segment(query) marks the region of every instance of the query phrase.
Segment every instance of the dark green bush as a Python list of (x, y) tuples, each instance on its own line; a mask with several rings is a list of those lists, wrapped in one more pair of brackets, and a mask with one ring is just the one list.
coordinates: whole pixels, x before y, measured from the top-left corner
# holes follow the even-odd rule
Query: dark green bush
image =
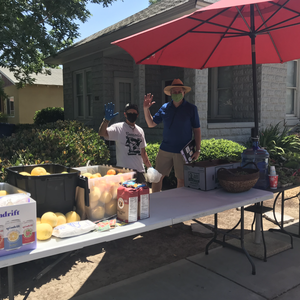
[(40, 125), (48, 123), (52, 123), (57, 121), (60, 120), (64, 120), (64, 109), (60, 107), (48, 107), (41, 110), (36, 111), (34, 117), (34, 124), (36, 125)]
[(2, 175), (0, 172), (0, 182), (5, 180), (5, 174), (4, 169), (10, 166), (49, 163), (54, 163), (72, 167), (85, 166), (89, 160), (92, 165), (105, 164), (108, 162), (110, 156), (109, 151), (104, 141), (98, 135), (95, 131), (76, 121), (58, 121), (55, 123), (49, 123), (35, 128), (23, 129), (20, 128), (13, 136), (0, 139), (4, 142), (0, 144), (0, 170), (2, 170)]

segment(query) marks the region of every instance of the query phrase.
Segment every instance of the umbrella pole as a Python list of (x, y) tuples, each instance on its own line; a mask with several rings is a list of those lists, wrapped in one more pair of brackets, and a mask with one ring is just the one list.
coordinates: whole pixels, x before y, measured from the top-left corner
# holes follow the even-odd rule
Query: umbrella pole
[(257, 141), (258, 144), (258, 108), (257, 91), (256, 62), (256, 57), (255, 40), (256, 36), (255, 34), (254, 13), (254, 5), (252, 4), (250, 5), (251, 21), (251, 35), (250, 33), (251, 41), (252, 62), (252, 72), (253, 88), (254, 108), (254, 119), (255, 125), (254, 132), (252, 132), (252, 138), (253, 142)]

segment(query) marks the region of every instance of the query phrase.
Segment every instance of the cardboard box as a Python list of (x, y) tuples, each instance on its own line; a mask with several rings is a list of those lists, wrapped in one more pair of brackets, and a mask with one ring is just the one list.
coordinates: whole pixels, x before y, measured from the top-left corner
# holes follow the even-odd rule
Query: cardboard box
[(29, 196), (31, 196), (31, 194), (10, 184), (1, 182), (0, 185), (0, 191), (6, 191), (7, 194), (14, 194), (21, 193), (25, 193)]
[(139, 193), (138, 189), (132, 188), (128, 188), (123, 186), (119, 186), (117, 190), (117, 219), (123, 222), (128, 223), (134, 222), (137, 221), (138, 217), (138, 201)]
[[(120, 182), (132, 179), (135, 173), (133, 170), (103, 165), (98, 165), (94, 166), (90, 166), (75, 168), (77, 170), (82, 174), (87, 173), (95, 174), (100, 173), (102, 177), (92, 178), (83, 177), (87, 180), (88, 192), (85, 196), (85, 191), (82, 187), (77, 187), (75, 199), (76, 199), (76, 210), (82, 219), (88, 219), (92, 221), (101, 220), (101, 219), (110, 217), (117, 214), (117, 191)], [(118, 175), (106, 176), (107, 170), (114, 169)]]
[(150, 198), (149, 189), (146, 185), (145, 187), (140, 187), (138, 190), (138, 220), (140, 220), (145, 219), (150, 217)]
[(202, 161), (184, 165), (184, 183), (186, 187), (203, 190), (210, 190), (215, 189), (221, 187), (218, 181), (217, 177), (217, 173), (218, 169), (222, 168), (231, 169), (236, 168), (240, 166), (240, 162), (235, 162), (229, 163), (223, 160), (212, 160), (210, 161)]
[(8, 255), (24, 251), (31, 250), (35, 249), (37, 244), (36, 233), (36, 203), (33, 199), (28, 196), (29, 201), (28, 203), (20, 204), (9, 206), (0, 207), (0, 256)]

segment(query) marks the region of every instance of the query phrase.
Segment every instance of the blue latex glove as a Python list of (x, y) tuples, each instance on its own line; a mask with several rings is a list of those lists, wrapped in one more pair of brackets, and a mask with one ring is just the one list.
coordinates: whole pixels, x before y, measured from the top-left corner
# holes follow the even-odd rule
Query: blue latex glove
[(114, 113), (114, 108), (115, 106), (112, 102), (104, 105), (105, 107), (105, 119), (109, 121), (114, 117), (118, 115), (120, 113), (118, 112)]

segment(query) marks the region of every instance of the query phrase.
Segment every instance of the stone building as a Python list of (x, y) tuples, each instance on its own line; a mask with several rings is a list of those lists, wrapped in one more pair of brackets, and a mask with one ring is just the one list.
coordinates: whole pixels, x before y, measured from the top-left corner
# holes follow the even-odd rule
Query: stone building
[[(199, 70), (174, 67), (143, 65), (136, 65), (131, 56), (111, 42), (188, 14), (200, 8), (211, 4), (217, 0), (163, 0), (109, 27), (102, 30), (62, 51), (55, 57), (45, 60), (50, 63), (63, 65), (65, 119), (77, 119), (97, 130), (104, 116), (104, 103), (115, 102), (116, 108), (120, 113), (114, 122), (122, 120), (124, 106), (128, 101), (138, 104), (141, 109), (138, 124), (143, 127), (148, 141), (160, 141), (162, 136), (162, 125), (148, 129), (145, 122), (142, 110), (143, 97), (147, 93), (152, 93), (156, 102), (151, 108), (151, 113), (155, 113), (164, 102), (171, 100), (162, 93), (164, 86), (169, 85), (174, 78), (180, 78), (185, 84), (192, 87), (192, 91), (186, 96), (186, 100), (195, 104), (198, 108), (201, 124), (202, 139), (221, 138), (244, 142), (249, 139), (254, 122), (252, 86), (252, 66), (236, 66)], [(297, 60), (282, 64), (257, 65), (258, 106), (259, 110), (259, 127), (264, 128), (270, 124), (274, 125), (281, 121), (285, 124), (292, 126), (298, 123), (300, 114), (298, 88), (299, 87)]]

